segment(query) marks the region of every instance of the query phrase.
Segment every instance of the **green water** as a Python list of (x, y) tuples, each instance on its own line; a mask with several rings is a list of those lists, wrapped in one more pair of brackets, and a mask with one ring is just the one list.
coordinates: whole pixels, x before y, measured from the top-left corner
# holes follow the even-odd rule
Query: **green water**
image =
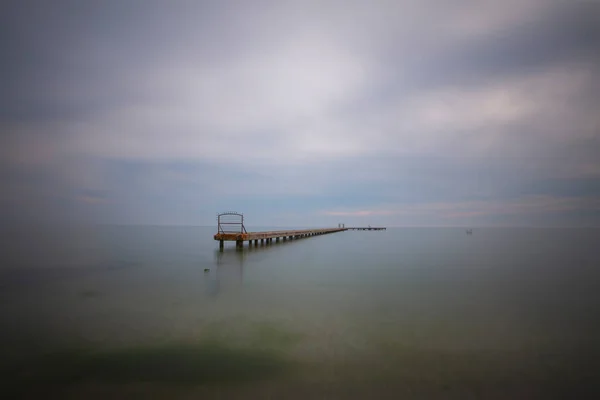
[(338, 398), (524, 398), (572, 397), (593, 390), (597, 372), (591, 366), (598, 354), (600, 333), (596, 315), (600, 301), (598, 281), (600, 258), (594, 229), (475, 229), (471, 237), (461, 229), (389, 229), (385, 231), (345, 232), (237, 250), (232, 243), (221, 253), (212, 237), (214, 227), (102, 227), (14, 231), (3, 234), (4, 261), (0, 273), (0, 308), (3, 390), (14, 396), (76, 398)]

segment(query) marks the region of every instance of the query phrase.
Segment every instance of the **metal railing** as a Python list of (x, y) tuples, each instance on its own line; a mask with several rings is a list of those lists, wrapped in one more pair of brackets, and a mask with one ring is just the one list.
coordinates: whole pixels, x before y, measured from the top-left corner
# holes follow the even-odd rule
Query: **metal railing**
[(239, 233), (247, 233), (246, 229), (244, 225), (244, 218), (243, 214), (231, 211), (224, 212), (217, 215), (218, 227), (218, 233), (226, 234)]

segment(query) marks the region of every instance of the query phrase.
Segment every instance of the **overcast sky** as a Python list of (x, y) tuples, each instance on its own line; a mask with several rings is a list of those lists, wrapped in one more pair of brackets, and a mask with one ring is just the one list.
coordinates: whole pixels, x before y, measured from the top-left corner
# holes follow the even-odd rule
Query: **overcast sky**
[(239, 0), (191, 1), (62, 1), (20, 1), (3, 1), (0, 7), (0, 222), (81, 222), (214, 225), (217, 211), (243, 211), (250, 226), (300, 226), (383, 224), (390, 226), (600, 226), (600, 3), (550, 0), (286, 1)]

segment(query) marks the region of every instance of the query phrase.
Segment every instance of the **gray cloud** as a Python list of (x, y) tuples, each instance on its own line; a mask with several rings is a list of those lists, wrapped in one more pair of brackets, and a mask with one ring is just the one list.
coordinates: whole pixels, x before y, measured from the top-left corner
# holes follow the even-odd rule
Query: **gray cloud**
[[(5, 90), (0, 98), (0, 148), (4, 204), (23, 203), (22, 208), (44, 210), (37, 213), (94, 219), (142, 222), (179, 223), (203, 210), (194, 223), (212, 223), (213, 211), (221, 206), (239, 209), (245, 203), (256, 215), (267, 215), (253, 201), (262, 196), (278, 201), (280, 222), (321, 221), (322, 215), (386, 218), (397, 224), (482, 222), (505, 223), (516, 214), (538, 221), (535, 206), (563, 223), (594, 208), (600, 176), (598, 103), (600, 38), (599, 3), (531, 0), (526, 2), (458, 1), (445, 2), (347, 1), (168, 2), (143, 1), (82, 3), (74, 1), (2, 3), (0, 45), (5, 58), (0, 70)], [(289, 217), (300, 197), (304, 218)]]

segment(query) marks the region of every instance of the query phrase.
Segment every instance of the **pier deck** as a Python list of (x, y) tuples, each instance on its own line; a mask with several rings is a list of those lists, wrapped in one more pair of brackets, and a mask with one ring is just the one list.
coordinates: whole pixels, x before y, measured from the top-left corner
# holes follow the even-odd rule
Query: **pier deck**
[(223, 249), (225, 241), (235, 241), (238, 248), (243, 247), (243, 243), (247, 241), (251, 247), (253, 241), (256, 246), (259, 240), (263, 243), (272, 243), (274, 238), (276, 242), (302, 238), (332, 233), (349, 230), (385, 230), (385, 227), (346, 227), (342, 224), (335, 228), (323, 228), (313, 229), (291, 230), (268, 231), (256, 232), (247, 232), (243, 222), (243, 215), (235, 212), (228, 212), (226, 213), (218, 214), (218, 232), (214, 236), (214, 240), (219, 241), (221, 250)]
[(344, 229), (347, 230), (386, 230), (386, 227), (348, 227)]
[(349, 228), (327, 228), (323, 229), (292, 230), (276, 231), (249, 232), (245, 233), (218, 233), (214, 235), (214, 240), (237, 241), (239, 240), (244, 241), (289, 237), (293, 238), (296, 237), (303, 237), (319, 235), (347, 230)]

